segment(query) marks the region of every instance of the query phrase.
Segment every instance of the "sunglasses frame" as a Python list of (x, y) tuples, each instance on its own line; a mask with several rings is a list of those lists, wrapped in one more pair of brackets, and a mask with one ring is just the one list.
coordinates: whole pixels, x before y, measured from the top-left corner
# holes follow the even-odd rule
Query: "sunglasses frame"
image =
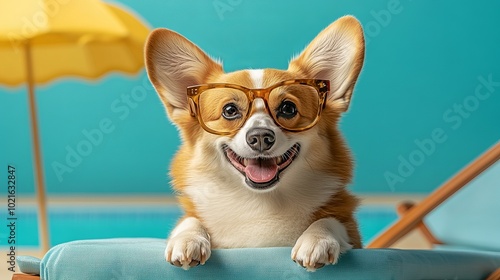
[(201, 117), (200, 111), (199, 100), (200, 95), (206, 90), (218, 88), (230, 88), (240, 90), (246, 94), (249, 104), (245, 119), (241, 124), (245, 123), (250, 115), (253, 102), (256, 98), (260, 98), (264, 100), (266, 109), (270, 112), (268, 104), (268, 99), (271, 92), (274, 89), (281, 86), (298, 84), (299, 85), (307, 85), (315, 88), (319, 98), (319, 107), (317, 115), (314, 121), (309, 125), (302, 128), (292, 129), (284, 127), (278, 122), (273, 114), (270, 114), (275, 124), (288, 131), (295, 132), (305, 131), (311, 128), (319, 121), (321, 113), (326, 103), (327, 96), (330, 90), (330, 80), (312, 79), (293, 79), (283, 81), (266, 88), (256, 89), (252, 89), (239, 85), (227, 83), (214, 83), (195, 85), (187, 87), (187, 93), (190, 112), (191, 116), (196, 117), (198, 121), (204, 130), (210, 133), (218, 135), (229, 135), (233, 134), (239, 130), (241, 126), (231, 131), (223, 132), (211, 129), (212, 128), (207, 127)]

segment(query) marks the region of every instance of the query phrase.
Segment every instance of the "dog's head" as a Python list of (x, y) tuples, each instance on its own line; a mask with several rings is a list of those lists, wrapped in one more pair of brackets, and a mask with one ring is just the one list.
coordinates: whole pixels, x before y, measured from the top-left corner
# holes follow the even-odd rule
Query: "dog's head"
[(146, 65), (149, 77), (166, 107), (169, 117), (179, 127), (183, 141), (192, 154), (191, 162), (185, 167), (210, 170), (209, 163), (219, 169), (230, 170), (225, 176), (241, 182), (254, 191), (267, 192), (276, 188), (287, 178), (288, 185), (300, 176), (300, 172), (283, 172), (295, 167), (327, 173), (341, 180), (348, 182), (351, 176), (350, 157), (337, 130), (337, 118), (348, 108), (356, 80), (362, 67), (364, 56), (364, 42), (362, 28), (355, 18), (347, 16), (337, 20), (320, 33), (299, 56), (292, 59), (287, 70), (266, 69), (262, 70), (244, 70), (225, 74), (220, 63), (212, 59), (193, 43), (177, 33), (166, 29), (156, 29), (150, 36), (146, 45)]

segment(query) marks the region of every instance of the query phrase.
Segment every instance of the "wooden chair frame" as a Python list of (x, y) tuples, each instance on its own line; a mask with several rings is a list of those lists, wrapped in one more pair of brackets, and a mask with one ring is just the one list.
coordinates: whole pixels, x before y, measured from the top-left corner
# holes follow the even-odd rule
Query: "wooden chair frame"
[(417, 204), (405, 202), (398, 206), (398, 211), (401, 217), (386, 230), (369, 243), (367, 248), (382, 248), (389, 247), (414, 229), (419, 228), (430, 242), (434, 244), (441, 244), (441, 242), (434, 237), (423, 222), (423, 218), (443, 202), (483, 172), (500, 159), (500, 140), (492, 147), (438, 188), (426, 198)]

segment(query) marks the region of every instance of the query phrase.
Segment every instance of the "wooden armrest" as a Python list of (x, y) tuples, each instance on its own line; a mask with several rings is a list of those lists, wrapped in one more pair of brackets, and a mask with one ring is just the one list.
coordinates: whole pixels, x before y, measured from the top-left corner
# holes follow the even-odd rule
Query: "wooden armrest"
[(36, 275), (22, 274), (17, 274), (17, 273), (13, 275), (12, 280), (40, 280), (40, 276)]

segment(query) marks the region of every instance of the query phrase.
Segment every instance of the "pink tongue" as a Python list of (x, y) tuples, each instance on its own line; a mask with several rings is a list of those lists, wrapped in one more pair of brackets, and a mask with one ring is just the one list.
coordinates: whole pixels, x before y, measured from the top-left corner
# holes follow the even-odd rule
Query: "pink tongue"
[(274, 159), (249, 159), (246, 167), (245, 168), (245, 173), (248, 178), (254, 182), (259, 183), (265, 183), (270, 181), (276, 177), (278, 170), (278, 166)]

